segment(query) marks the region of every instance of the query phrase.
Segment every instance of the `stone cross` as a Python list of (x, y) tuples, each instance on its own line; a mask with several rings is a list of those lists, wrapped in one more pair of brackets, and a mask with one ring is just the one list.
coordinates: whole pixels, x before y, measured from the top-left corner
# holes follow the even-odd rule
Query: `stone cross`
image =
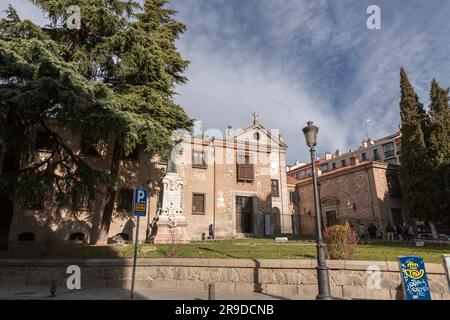
[(255, 112), (252, 114), (254, 119), (253, 122), (254, 125), (257, 124), (258, 120), (258, 115), (260, 115), (256, 112)]

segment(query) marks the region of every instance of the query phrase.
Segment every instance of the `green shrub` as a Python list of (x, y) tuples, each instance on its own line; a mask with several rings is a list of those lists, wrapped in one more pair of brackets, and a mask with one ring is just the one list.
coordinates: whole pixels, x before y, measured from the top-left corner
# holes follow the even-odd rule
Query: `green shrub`
[(326, 246), (327, 251), (329, 259), (351, 259), (355, 251), (358, 241), (358, 237), (355, 231), (350, 226), (347, 222), (345, 225), (334, 225), (326, 228), (324, 234), (324, 239)]

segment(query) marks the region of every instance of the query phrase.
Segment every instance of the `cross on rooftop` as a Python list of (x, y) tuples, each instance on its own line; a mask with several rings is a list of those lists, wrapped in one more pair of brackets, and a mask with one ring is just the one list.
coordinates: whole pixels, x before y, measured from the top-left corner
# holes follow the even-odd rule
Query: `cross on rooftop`
[(253, 120), (253, 124), (257, 124), (258, 120), (258, 115), (260, 115), (256, 112), (255, 112), (252, 114), (254, 119)]

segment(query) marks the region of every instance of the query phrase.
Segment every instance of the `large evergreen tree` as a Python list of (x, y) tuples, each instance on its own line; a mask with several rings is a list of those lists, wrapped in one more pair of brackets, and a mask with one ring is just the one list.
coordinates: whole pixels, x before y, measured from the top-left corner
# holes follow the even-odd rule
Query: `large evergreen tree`
[(450, 117), (449, 94), (449, 90), (441, 87), (434, 78), (431, 84), (429, 114), (430, 115), (429, 132), (427, 144), (431, 163), (433, 167), (433, 180), (436, 187), (433, 194), (435, 197), (435, 209), (440, 216), (442, 222), (450, 222)]
[(411, 215), (429, 223), (434, 235), (436, 235), (435, 223), (439, 221), (439, 212), (434, 210), (435, 206), (432, 195), (435, 191), (435, 187), (432, 175), (433, 169), (428, 152), (425, 139), (428, 131), (428, 119), (425, 111), (406, 74), (405, 70), (401, 67), (400, 76), (401, 102), (400, 100), (401, 128), (402, 137), (401, 140), (401, 159), (400, 176), (404, 201)]
[[(76, 155), (54, 129), (58, 126), (60, 130), (71, 129), (105, 136), (111, 127), (124, 128), (127, 121), (115, 111), (117, 102), (111, 90), (101, 83), (92, 83), (79, 74), (75, 65), (65, 62), (61, 57), (61, 46), (46, 35), (41, 28), (28, 21), (22, 21), (13, 8), (9, 6), (6, 18), (0, 21), (0, 161), (0, 246), (3, 250), (7, 247), (9, 231), (15, 203), (19, 204), (53, 194), (53, 198), (62, 204), (67, 204), (72, 197), (94, 194), (100, 185), (113, 183), (114, 177), (90, 167), (83, 159)], [(37, 129), (43, 130), (53, 141), (53, 151), (42, 158), (32, 152), (34, 137)]]
[[(150, 154), (168, 152), (172, 146), (171, 135), (172, 131), (179, 128), (190, 128), (191, 121), (180, 107), (173, 100), (175, 85), (187, 81), (181, 74), (188, 64), (176, 50), (175, 42), (186, 26), (170, 18), (175, 12), (164, 8), (166, 0), (146, 0), (142, 8), (137, 2), (121, 0), (32, 0), (51, 19), (51, 25), (44, 28), (40, 28), (27, 21), (30, 31), (22, 32), (24, 22), (17, 18), (17, 26), (6, 25), (1, 29), (15, 41), (24, 40), (28, 44), (30, 40), (51, 42), (56, 48), (55, 54), (61, 62), (69, 65), (80, 80), (88, 87), (93, 87), (88, 100), (95, 106), (110, 113), (110, 117), (98, 118), (96, 110), (91, 117), (100, 123), (107, 122), (110, 130), (101, 133), (107, 141), (111, 141), (109, 148), (112, 155), (111, 167), (103, 182), (108, 186), (106, 194), (100, 233), (97, 243), (104, 243), (109, 229), (116, 195), (117, 182), (121, 177), (121, 155), (130, 153), (139, 145)], [(80, 5), (81, 13), (81, 28), (77, 30), (70, 30), (63, 25), (68, 17), (65, 9), (72, 4)], [(84, 175), (78, 175), (82, 185), (94, 185)], [(75, 118), (74, 125), (79, 127), (85, 120)], [(72, 109), (78, 105), (68, 103), (67, 108)], [(80, 109), (85, 110), (86, 103), (80, 103)], [(21, 87), (17, 85), (17, 90), (22, 91)], [(56, 100), (47, 99), (55, 104)], [(57, 110), (66, 110), (62, 107)]]

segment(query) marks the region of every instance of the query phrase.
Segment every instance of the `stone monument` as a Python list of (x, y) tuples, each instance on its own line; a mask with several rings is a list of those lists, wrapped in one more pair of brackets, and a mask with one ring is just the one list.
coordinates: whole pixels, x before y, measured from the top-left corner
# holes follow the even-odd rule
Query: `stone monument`
[(182, 197), (183, 199), (183, 187), (184, 185), (183, 180), (176, 172), (175, 166), (169, 162), (168, 171), (162, 181), (163, 187), (162, 204), (157, 223), (157, 233), (154, 239), (154, 243), (189, 243), (189, 238), (187, 232), (187, 222), (183, 212)]

